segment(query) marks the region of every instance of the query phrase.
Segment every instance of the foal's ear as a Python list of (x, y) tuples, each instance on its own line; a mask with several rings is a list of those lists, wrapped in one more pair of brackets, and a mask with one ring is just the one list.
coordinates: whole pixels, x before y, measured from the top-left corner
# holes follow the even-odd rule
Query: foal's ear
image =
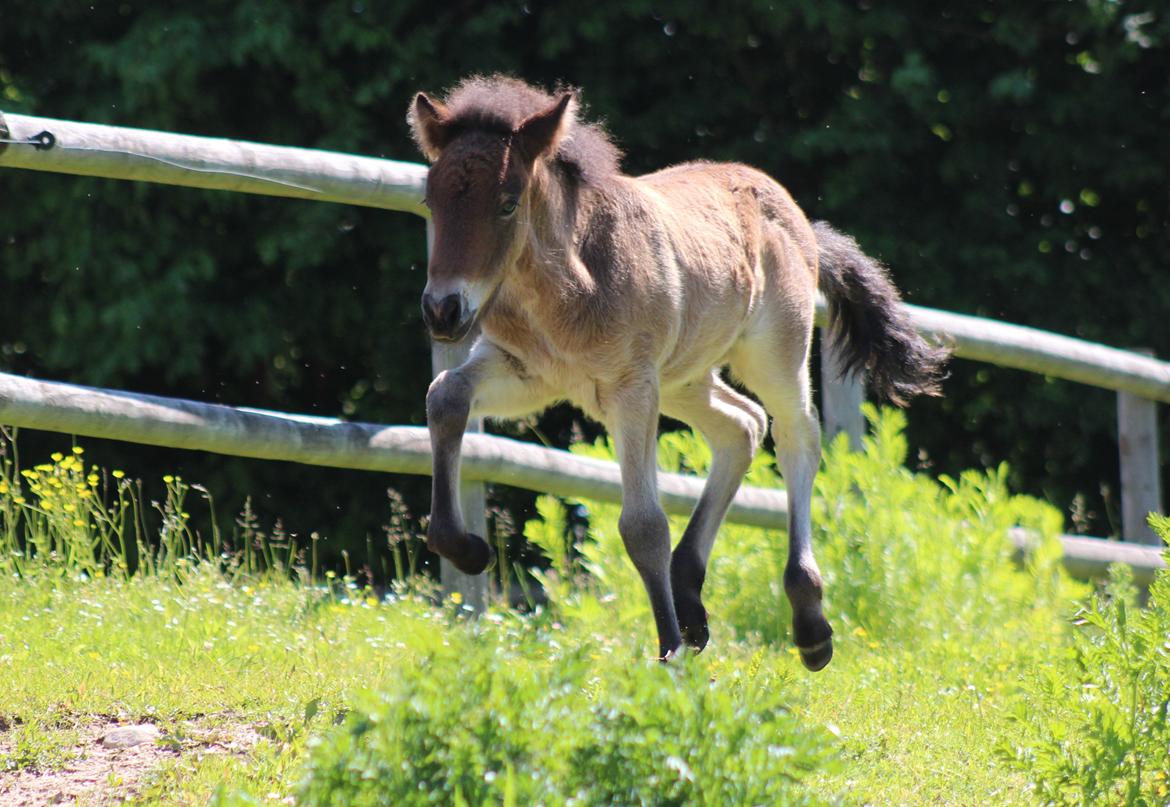
[(520, 123), (514, 131), (514, 141), (520, 152), (529, 163), (533, 163), (542, 155), (555, 153), (559, 145), (568, 135), (575, 120), (577, 100), (575, 92), (566, 92), (548, 108), (532, 115)]
[(443, 104), (430, 98), (424, 92), (418, 92), (408, 111), (407, 120), (414, 138), (420, 149), (429, 161), (433, 162), (437, 160), (442, 150), (447, 144), (452, 134), (449, 122), (449, 111)]

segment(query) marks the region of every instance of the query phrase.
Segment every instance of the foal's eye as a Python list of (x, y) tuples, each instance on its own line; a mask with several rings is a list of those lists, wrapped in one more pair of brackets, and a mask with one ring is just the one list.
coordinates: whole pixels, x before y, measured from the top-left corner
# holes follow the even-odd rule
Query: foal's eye
[(514, 214), (518, 206), (518, 200), (510, 198), (502, 201), (499, 211), (502, 217), (509, 217)]

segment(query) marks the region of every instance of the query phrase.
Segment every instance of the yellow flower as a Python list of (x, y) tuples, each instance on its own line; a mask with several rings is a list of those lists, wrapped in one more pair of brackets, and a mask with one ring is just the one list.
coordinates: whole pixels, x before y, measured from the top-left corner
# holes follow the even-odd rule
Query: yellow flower
[(50, 511), (54, 508), (54, 504), (46, 499), (42, 499), (41, 504), (42, 509), (46, 511)]
[(41, 464), (34, 467), (36, 471), (43, 472), (47, 473), (53, 471), (53, 466), (50, 464)]
[(76, 509), (75, 504), (66, 502), (63, 506), (63, 510), (66, 512), (72, 512)]
[(25, 469), (20, 472), (22, 476), (30, 480), (34, 480), (39, 478), (39, 474), (34, 471)]
[(125, 475), (124, 471), (117, 470), (112, 471), (112, 476), (116, 479), (122, 479)]
[(461, 592), (455, 591), (450, 594), (451, 601), (457, 605), (462, 604), (463, 598)]
[(7, 494), (10, 488), (6, 481), (0, 480), (0, 495)]
[(57, 463), (61, 462), (64, 458), (63, 454), (59, 452), (55, 452), (50, 455), (50, 457), (53, 461)]
[(170, 475), (166, 475), (162, 478), (165, 484), (172, 484), (174, 481), (174, 477)]
[(92, 472), (87, 478), (87, 482), (90, 487), (96, 487), (100, 480), (98, 475)]
[(74, 519), (73, 525), (77, 527), (86, 527), (86, 521), (79, 519)]
[(92, 491), (88, 489), (84, 489), (79, 490), (78, 493), (79, 498), (85, 499), (92, 496)]
[(84, 448), (81, 446), (72, 446), (72, 453), (76, 455), (82, 455), (84, 452)]

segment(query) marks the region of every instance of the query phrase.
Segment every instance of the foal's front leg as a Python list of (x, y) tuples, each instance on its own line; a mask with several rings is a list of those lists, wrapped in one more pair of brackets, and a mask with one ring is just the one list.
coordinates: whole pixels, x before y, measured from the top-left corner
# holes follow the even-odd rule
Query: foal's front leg
[(432, 450), (433, 472), (432, 506), (427, 532), (427, 547), (450, 561), (464, 574), (480, 574), (493, 560), (493, 551), (483, 538), (466, 531), (459, 496), (461, 448), (464, 431), (471, 415), (519, 417), (540, 409), (554, 397), (541, 383), (524, 376), (520, 362), (486, 340), (481, 340), (475, 346), (466, 362), (458, 367), (439, 374), (432, 383), (426, 397), (427, 418)]
[(652, 375), (625, 381), (605, 395), (606, 421), (616, 445), (622, 481), (622, 507), (619, 519), (619, 531), (631, 560), (641, 577), (648, 593), (658, 633), (660, 658), (667, 659), (683, 644), (672, 594), (670, 573), (671, 553), (669, 525), (658, 498), (656, 468), (657, 429), (659, 410), (657, 380)]

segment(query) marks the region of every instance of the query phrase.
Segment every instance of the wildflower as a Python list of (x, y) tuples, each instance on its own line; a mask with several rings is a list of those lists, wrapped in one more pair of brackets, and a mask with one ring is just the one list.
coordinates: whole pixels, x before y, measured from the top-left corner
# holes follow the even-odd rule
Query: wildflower
[(0, 480), (0, 496), (8, 493), (10, 488), (7, 482), (8, 481)]
[(124, 471), (118, 470), (114, 470), (111, 475), (116, 479), (122, 479), (125, 475)]
[(48, 473), (53, 471), (53, 466), (50, 464), (41, 464), (34, 467), (36, 471), (41, 472)]
[(68, 502), (63, 505), (62, 509), (66, 512), (73, 512), (76, 508), (74, 504)]
[(60, 463), (64, 459), (64, 455), (59, 452), (55, 452), (50, 455), (50, 458), (56, 463)]
[(99, 478), (97, 474), (91, 473), (87, 478), (87, 482), (90, 487), (96, 487), (99, 482)]
[(45, 498), (40, 502), (41, 508), (45, 511), (49, 511), (53, 510), (55, 506), (53, 502), (48, 500)]
[(463, 598), (461, 592), (455, 591), (450, 594), (451, 599), (454, 604), (459, 605), (463, 603)]
[(15, 504), (20, 505), (24, 504), (26, 500), (23, 496), (14, 496), (13, 500)]
[(168, 485), (172, 484), (175, 480), (172, 475), (166, 475), (162, 477), (164, 483)]
[(72, 523), (76, 527), (86, 527), (86, 521), (82, 519), (74, 519)]
[(84, 452), (84, 448), (80, 446), (72, 446), (72, 453), (76, 455), (82, 455)]
[(31, 480), (35, 480), (39, 478), (39, 475), (36, 471), (25, 469), (19, 473), (27, 479)]

